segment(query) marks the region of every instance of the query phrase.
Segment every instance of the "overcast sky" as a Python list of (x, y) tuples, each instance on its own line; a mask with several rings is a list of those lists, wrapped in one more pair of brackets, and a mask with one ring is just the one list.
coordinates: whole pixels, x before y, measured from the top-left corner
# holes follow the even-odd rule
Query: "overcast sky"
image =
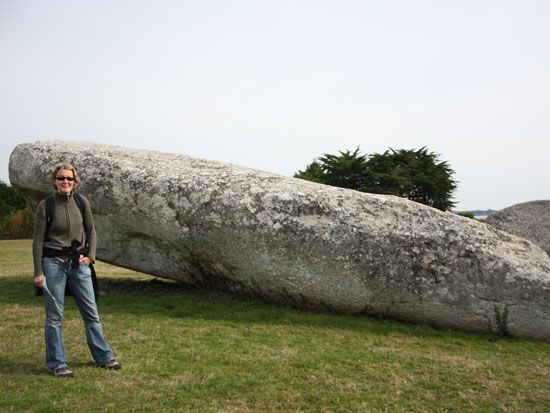
[(346, 1), (296, 0), (250, 1), (111, 1), (0, 0), (0, 180), (8, 181), (8, 156), (18, 143), (47, 139), (77, 140), (177, 153), (228, 162), (290, 176), (320, 155), (360, 147), (364, 153), (382, 152), (390, 147), (410, 149), (426, 146), (452, 165), (458, 185), (456, 210), (499, 209), (521, 202), (550, 197), (550, 1), (414, 0)]

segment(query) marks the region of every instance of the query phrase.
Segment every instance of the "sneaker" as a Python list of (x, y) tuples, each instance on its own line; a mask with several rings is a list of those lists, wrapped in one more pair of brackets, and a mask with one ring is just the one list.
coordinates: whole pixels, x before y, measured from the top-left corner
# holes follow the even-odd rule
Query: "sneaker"
[(60, 368), (56, 368), (50, 373), (55, 377), (72, 377), (74, 376), (73, 372), (66, 367), (58, 367)]
[(121, 367), (120, 363), (115, 360), (117, 359), (113, 359), (106, 363), (97, 363), (96, 366), (98, 367), (112, 370), (116, 370), (121, 369)]

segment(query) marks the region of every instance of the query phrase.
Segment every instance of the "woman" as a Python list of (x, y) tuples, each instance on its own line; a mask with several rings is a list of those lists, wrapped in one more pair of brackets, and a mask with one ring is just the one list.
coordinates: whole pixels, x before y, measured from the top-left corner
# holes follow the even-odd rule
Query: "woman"
[[(46, 198), (37, 206), (35, 230), (33, 242), (34, 276), (35, 286), (44, 290), (46, 314), (45, 326), (46, 360), (48, 370), (54, 377), (73, 377), (73, 372), (67, 368), (67, 364), (61, 329), (64, 311), (65, 290), (67, 282), (80, 310), (85, 327), (88, 345), (96, 366), (109, 369), (120, 369), (121, 365), (115, 360), (111, 349), (105, 341), (94, 295), (90, 265), (95, 260), (96, 244), (96, 235), (89, 203), (87, 199), (79, 195), (83, 207), (82, 212), (75, 200), (74, 188), (79, 179), (75, 168), (67, 163), (55, 166), (51, 176), (52, 183), (56, 191), (53, 197), (52, 223), (46, 223)], [(89, 247), (88, 251), (80, 249), (75, 255), (75, 245), (82, 247), (86, 243)], [(59, 254), (54, 252), (59, 248)]]

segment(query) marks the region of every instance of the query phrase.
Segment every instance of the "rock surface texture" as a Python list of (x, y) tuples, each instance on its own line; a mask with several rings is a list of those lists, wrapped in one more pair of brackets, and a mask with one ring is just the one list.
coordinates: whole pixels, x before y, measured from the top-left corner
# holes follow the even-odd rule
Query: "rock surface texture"
[(177, 155), (94, 144), (53, 141), (17, 145), (10, 157), (10, 181), (35, 203), (52, 192), (48, 176), (53, 165), (61, 161), (74, 164), (83, 178), (78, 190), (90, 199), (99, 240), (97, 255), (100, 260), (155, 275), (179, 280), (199, 286), (236, 292), (302, 308), (384, 316), (407, 321), (485, 332), (495, 331), (495, 307), (501, 311), (508, 306), (507, 328), (513, 335), (550, 340), (550, 259), (543, 250), (526, 240), (500, 231), (490, 226), (397, 197), (367, 194), (318, 184), (227, 164)]
[(504, 209), (488, 217), (486, 222), (498, 229), (527, 239), (539, 246), (550, 256), (550, 200), (540, 200), (522, 203)]

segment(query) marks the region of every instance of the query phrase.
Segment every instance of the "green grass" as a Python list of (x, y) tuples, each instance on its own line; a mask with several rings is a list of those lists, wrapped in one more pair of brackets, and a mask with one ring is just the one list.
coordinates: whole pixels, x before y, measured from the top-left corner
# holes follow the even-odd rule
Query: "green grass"
[(550, 411), (550, 344), (516, 339), (506, 339), (361, 317), (315, 313), (279, 307), (225, 293), (204, 291), (161, 280), (103, 263), (96, 265), (102, 291), (99, 307), (107, 339), (124, 368), (118, 372), (96, 369), (91, 361), (80, 317), (71, 297), (67, 301), (64, 326), (65, 343), (70, 365), (76, 376), (71, 379), (55, 379), (47, 374), (44, 363), (43, 325), (44, 321), (43, 298), (33, 296), (31, 245), (30, 240), (0, 241), (0, 412), (108, 411), (257, 412), (455, 411), (528, 411), (539, 412)]

